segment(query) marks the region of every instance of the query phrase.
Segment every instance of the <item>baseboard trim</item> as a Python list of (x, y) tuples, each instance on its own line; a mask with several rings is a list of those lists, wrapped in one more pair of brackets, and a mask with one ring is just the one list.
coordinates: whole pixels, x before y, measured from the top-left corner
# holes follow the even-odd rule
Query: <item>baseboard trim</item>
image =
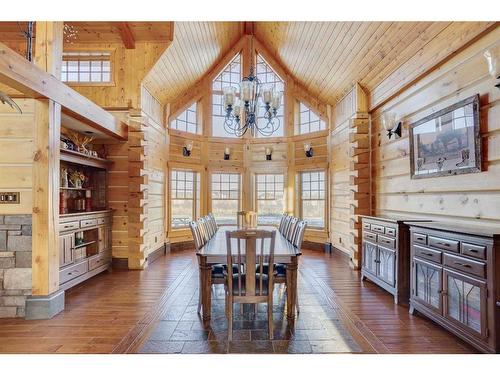
[(65, 304), (65, 294), (64, 290), (59, 290), (47, 296), (28, 296), (26, 299), (25, 309), (26, 307), (25, 315), (25, 319), (27, 320), (50, 319), (59, 313), (64, 310)]
[(117, 258), (113, 257), (112, 260), (112, 267), (113, 269), (122, 270), (128, 270), (128, 259), (126, 258)]
[(194, 252), (195, 247), (194, 245), (194, 241), (185, 241), (183, 242), (171, 243), (170, 246), (170, 251), (174, 252), (175, 251), (179, 251), (188, 250), (192, 249)]
[(166, 245), (164, 244), (157, 249), (151, 252), (147, 257), (148, 265), (152, 264), (155, 261), (160, 257), (165, 254), (166, 254)]

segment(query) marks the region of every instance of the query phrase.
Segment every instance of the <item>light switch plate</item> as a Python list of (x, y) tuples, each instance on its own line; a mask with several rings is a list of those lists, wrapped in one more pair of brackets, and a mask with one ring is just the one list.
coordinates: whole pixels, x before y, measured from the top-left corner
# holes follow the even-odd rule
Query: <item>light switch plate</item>
[(20, 202), (20, 193), (18, 192), (0, 192), (0, 204), (19, 204)]

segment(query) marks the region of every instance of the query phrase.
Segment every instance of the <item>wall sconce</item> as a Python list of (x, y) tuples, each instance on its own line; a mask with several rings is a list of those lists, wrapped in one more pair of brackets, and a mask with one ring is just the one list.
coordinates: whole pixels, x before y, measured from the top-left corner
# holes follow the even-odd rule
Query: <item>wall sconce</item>
[(230, 158), (230, 148), (228, 147), (226, 147), (224, 151), (224, 160), (229, 160)]
[[(489, 74), (495, 79), (500, 79), (500, 47), (498, 46), (484, 52), (484, 57), (485, 57), (487, 61)], [(500, 89), (500, 82), (499, 82), (494, 86)]]
[(396, 122), (396, 114), (393, 112), (384, 112), (381, 116), (381, 122), (384, 128), (388, 133), (387, 134), (390, 140), (393, 134), (395, 135), (395, 139), (400, 138), (402, 134), (402, 122), (400, 121)]
[(188, 157), (191, 155), (191, 151), (193, 147), (193, 143), (192, 141), (188, 141), (183, 148), (183, 156)]
[(312, 143), (307, 142), (305, 143), (304, 144), (304, 149), (306, 157), (312, 157), (313, 155), (313, 150), (311, 144)]
[(272, 160), (272, 148), (268, 147), (265, 148), (266, 160)]

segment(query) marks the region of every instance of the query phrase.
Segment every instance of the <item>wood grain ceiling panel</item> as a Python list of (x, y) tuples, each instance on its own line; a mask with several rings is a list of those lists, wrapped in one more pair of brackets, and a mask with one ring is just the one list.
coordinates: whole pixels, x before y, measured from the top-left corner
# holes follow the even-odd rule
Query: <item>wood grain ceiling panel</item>
[(287, 72), (310, 92), (326, 103), (336, 103), (357, 81), (370, 92), (374, 91), (373, 99), (378, 103), (389, 97), (410, 82), (458, 50), (494, 24), (493, 22), (255, 22), (255, 35), (276, 57)]
[(242, 36), (243, 29), (240, 22), (175, 22), (173, 42), (165, 52), (144, 80), (144, 84), (151, 93), (159, 100), (164, 103), (169, 102), (176, 98), (202, 78), (227, 52)]

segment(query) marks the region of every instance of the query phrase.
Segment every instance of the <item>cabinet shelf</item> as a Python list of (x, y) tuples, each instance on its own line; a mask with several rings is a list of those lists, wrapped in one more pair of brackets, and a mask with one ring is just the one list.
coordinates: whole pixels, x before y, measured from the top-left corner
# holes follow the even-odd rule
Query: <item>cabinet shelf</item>
[(88, 188), (83, 188), (67, 187), (60, 187), (61, 190), (70, 190), (81, 191), (94, 190), (96, 189)]
[(96, 241), (90, 241), (77, 245), (75, 245), (74, 248), (76, 249), (87, 246), (91, 244), (96, 243)]
[(92, 156), (86, 155), (76, 151), (64, 149), (60, 149), (60, 160), (72, 163), (103, 169), (108, 169), (113, 162), (109, 160)]

